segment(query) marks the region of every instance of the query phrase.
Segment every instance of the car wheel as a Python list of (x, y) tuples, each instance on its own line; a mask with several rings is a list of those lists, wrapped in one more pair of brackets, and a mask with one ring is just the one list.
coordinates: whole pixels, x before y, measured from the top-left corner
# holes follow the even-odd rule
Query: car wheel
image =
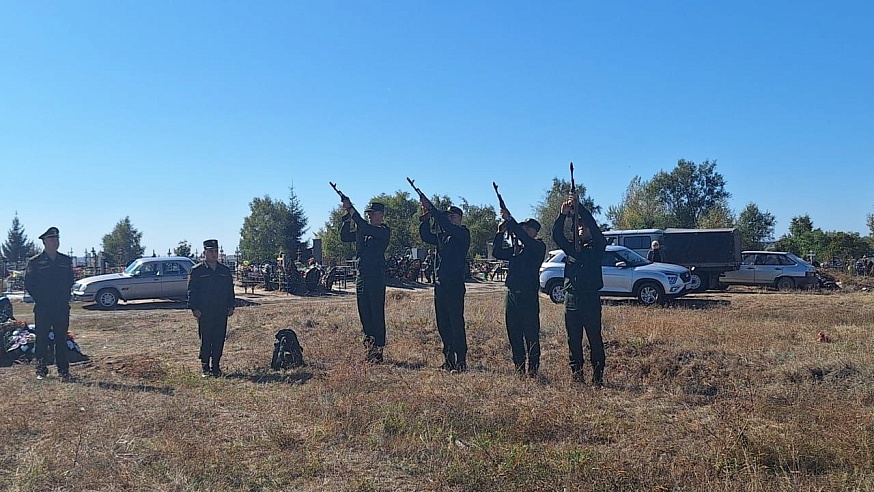
[(790, 277), (782, 277), (777, 280), (776, 285), (777, 289), (781, 291), (787, 291), (794, 290), (795, 286), (794, 280)]
[(98, 306), (103, 309), (110, 309), (116, 306), (119, 300), (118, 293), (115, 289), (107, 288), (99, 291), (98, 292), (95, 297), (95, 300)]
[(644, 282), (639, 285), (636, 292), (636, 296), (639, 302), (644, 305), (649, 306), (662, 303), (664, 300), (664, 294), (660, 285), (654, 282)]
[(702, 292), (706, 291), (709, 287), (709, 278), (706, 273), (692, 273), (691, 275), (690, 290), (693, 292)]
[(549, 296), (551, 301), (557, 304), (563, 303), (565, 296), (564, 285), (563, 279), (555, 279), (550, 281), (547, 285), (547, 292)]

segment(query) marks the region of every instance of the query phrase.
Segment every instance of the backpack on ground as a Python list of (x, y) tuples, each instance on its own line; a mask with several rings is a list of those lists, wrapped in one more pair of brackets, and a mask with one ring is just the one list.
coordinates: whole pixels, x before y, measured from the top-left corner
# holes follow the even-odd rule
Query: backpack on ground
[(278, 331), (275, 336), (276, 340), (274, 344), (274, 349), (271, 364), (271, 368), (274, 370), (286, 369), (304, 366), (305, 364), (300, 343), (296, 334), (293, 329), (287, 328)]

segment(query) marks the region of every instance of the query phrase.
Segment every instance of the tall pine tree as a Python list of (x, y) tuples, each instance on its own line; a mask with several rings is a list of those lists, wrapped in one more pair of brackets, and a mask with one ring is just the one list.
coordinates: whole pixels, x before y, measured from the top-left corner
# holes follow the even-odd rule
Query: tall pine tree
[(7, 240), (3, 243), (2, 248), (3, 255), (9, 263), (23, 263), (31, 256), (35, 254), (39, 251), (33, 241), (29, 241), (25, 233), (24, 227), (21, 224), (16, 213), (12, 221), (12, 228), (8, 231)]

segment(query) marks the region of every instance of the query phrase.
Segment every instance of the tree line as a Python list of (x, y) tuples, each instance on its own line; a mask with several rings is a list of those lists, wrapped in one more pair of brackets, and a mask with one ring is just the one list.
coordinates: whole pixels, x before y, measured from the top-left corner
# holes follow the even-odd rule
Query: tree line
[[(726, 228), (733, 227), (739, 229), (743, 250), (769, 249), (792, 252), (805, 257), (811, 252), (819, 258), (857, 258), (874, 250), (874, 213), (866, 216), (869, 236), (863, 237), (858, 233), (822, 230), (814, 227), (808, 214), (791, 218), (789, 232), (776, 240), (773, 236), (777, 218), (750, 202), (737, 214), (727, 205), (732, 193), (727, 191), (725, 178), (716, 170), (717, 161), (706, 160), (699, 164), (681, 158), (672, 170), (659, 172), (647, 180), (639, 176), (632, 178), (619, 204), (607, 207), (602, 229)], [(240, 230), (239, 251), (241, 258), (255, 262), (271, 261), (282, 255), (294, 259), (309, 246), (302, 239), (307, 230), (308, 219), (294, 191), (291, 187), (287, 202), (266, 196), (253, 198)], [(385, 223), (393, 230), (387, 254), (404, 254), (412, 248), (428, 248), (418, 236), (419, 202), (417, 196), (399, 190), (392, 193), (380, 193), (359, 204), (359, 208), (374, 200), (386, 205)], [(445, 195), (435, 195), (430, 198), (437, 208), (444, 210), (453, 204), (464, 211), (464, 222), (471, 232), (471, 258), (488, 256), (487, 245), (493, 239), (499, 220), (495, 204), (475, 205), (462, 198), (455, 202)], [(110, 265), (122, 266), (143, 255), (142, 234), (134, 226), (129, 217), (125, 217), (101, 240), (102, 251)], [(556, 247), (548, 232), (561, 203), (571, 191), (570, 182), (554, 177), (540, 202), (530, 207), (532, 214), (544, 227), (541, 236), (550, 250)], [(344, 211), (338, 204), (331, 212), (327, 221), (315, 234), (322, 240), (323, 261), (339, 263), (354, 256), (354, 244), (340, 242), (339, 231)], [(16, 212), (1, 251), (6, 261), (22, 261), (40, 251), (39, 247), (27, 237)], [(602, 207), (589, 196), (585, 185), (576, 184), (581, 204), (597, 216), (602, 213)], [(190, 243), (182, 239), (173, 251), (176, 255), (193, 257)], [(511, 211), (520, 219), (527, 215), (509, 196)]]

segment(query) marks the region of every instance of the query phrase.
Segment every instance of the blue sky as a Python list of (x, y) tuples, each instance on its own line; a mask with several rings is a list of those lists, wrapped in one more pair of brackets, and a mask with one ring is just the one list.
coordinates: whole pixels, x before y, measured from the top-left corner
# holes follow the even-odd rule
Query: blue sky
[(568, 163), (574, 160), (578, 178), (600, 206), (617, 205), (632, 178), (674, 168), (678, 159), (717, 161), (738, 212), (750, 201), (777, 217), (776, 235), (786, 233), (791, 217), (808, 213), (817, 227), (868, 234), (864, 216), (874, 211), (871, 186), (874, 145), (874, 32), (870, 28), (874, 7), (870, 2), (650, 2), (395, 1), (243, 2), (69, 2), (5, 2), (0, 19), (0, 155), (5, 183), (0, 219), (5, 234), (16, 211), (32, 240), (51, 224), (61, 229), (62, 252), (91, 250), (126, 215), (143, 234), (142, 245), (161, 254), (184, 239), (199, 247), (203, 239), (215, 237), (231, 252), (252, 198), (267, 195), (286, 200), (292, 185), (310, 221), (310, 235), (323, 226), (338, 199), (327, 183), (332, 180), (358, 204), (374, 195), (409, 189), (404, 177), (412, 176), (423, 190), (478, 204), (495, 203), (491, 182), (497, 180), (509, 208), (518, 216), (528, 216), (556, 176), (566, 178)]

